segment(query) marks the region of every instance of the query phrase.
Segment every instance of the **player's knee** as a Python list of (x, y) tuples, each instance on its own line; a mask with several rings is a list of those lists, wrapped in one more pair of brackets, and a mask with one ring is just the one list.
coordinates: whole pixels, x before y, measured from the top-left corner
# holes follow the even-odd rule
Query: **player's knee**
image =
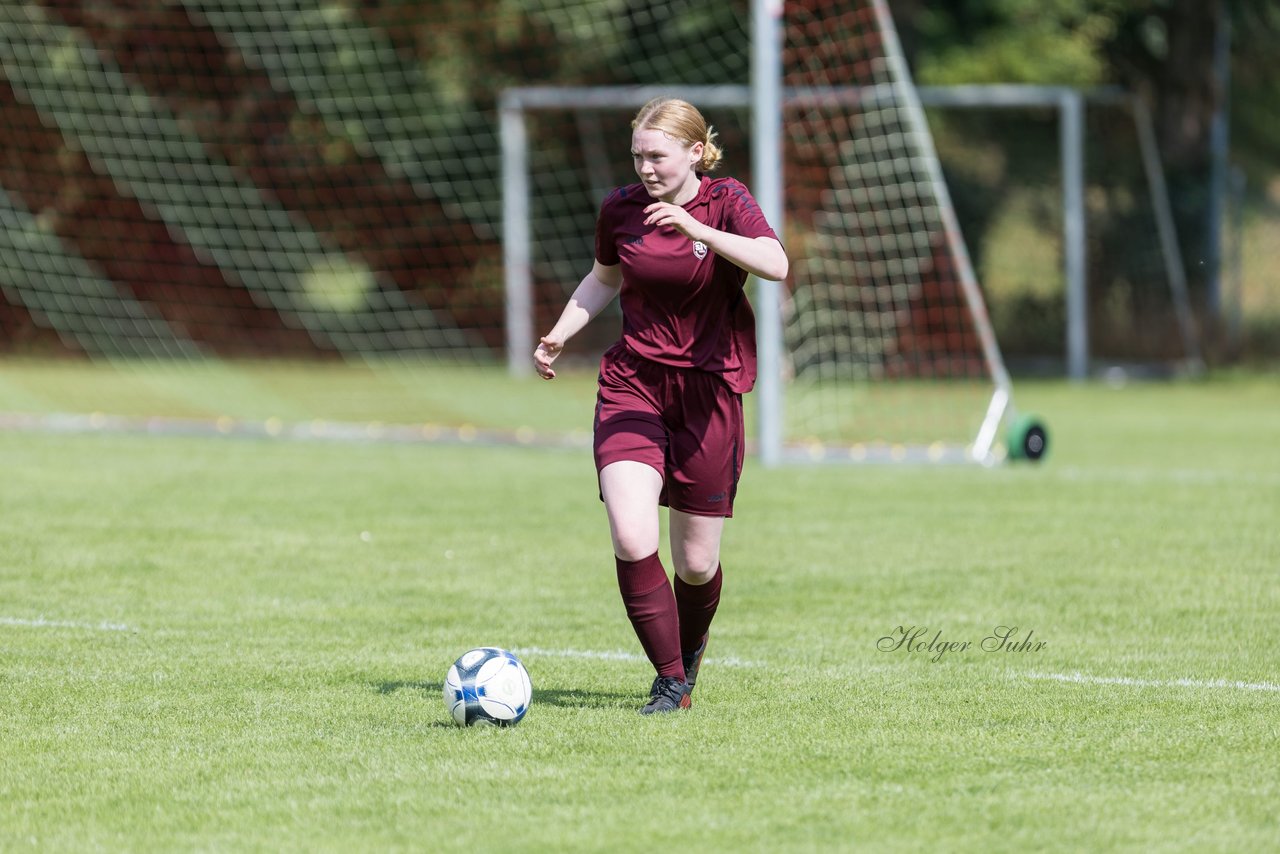
[(613, 543), (616, 556), (626, 561), (637, 561), (648, 557), (658, 551), (657, 537), (637, 528), (623, 527), (613, 531)]
[(719, 565), (719, 548), (706, 548), (694, 546), (678, 550), (672, 553), (676, 571), (684, 581), (696, 586), (709, 582), (714, 575)]

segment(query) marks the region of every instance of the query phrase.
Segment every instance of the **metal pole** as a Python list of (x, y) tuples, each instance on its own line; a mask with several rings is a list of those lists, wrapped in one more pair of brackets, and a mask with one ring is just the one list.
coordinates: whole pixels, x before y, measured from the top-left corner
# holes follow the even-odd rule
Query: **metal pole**
[(1089, 350), (1086, 268), (1086, 225), (1084, 203), (1084, 141), (1083, 96), (1079, 91), (1065, 90), (1060, 97), (1060, 129), (1062, 185), (1064, 200), (1064, 255), (1066, 275), (1067, 348), (1068, 376), (1073, 380), (1085, 380), (1088, 374)]
[(1225, 294), (1227, 306), (1227, 338), (1229, 353), (1234, 357), (1238, 357), (1242, 348), (1242, 301), (1243, 259), (1242, 248), (1244, 196), (1246, 185), (1246, 177), (1244, 171), (1238, 167), (1233, 167), (1230, 172), (1228, 206), (1230, 225), (1225, 250), (1227, 265), (1225, 269)]
[(1183, 258), (1151, 117), (1145, 101), (1140, 97), (1133, 97), (1132, 108), (1145, 173), (1151, 192), (1158, 235), (1176, 317), (1183, 343), (1184, 354), (1192, 370), (1198, 371), (1204, 366), (1190, 301)]
[(1209, 191), (1206, 215), (1205, 265), (1206, 269), (1206, 308), (1208, 316), (1215, 319), (1221, 316), (1222, 249), (1224, 225), (1224, 209), (1228, 191), (1229, 169), (1229, 114), (1231, 25), (1230, 4), (1224, 0), (1219, 0), (1214, 47), (1213, 75), (1215, 106), (1211, 121), (1209, 139), (1211, 151)]
[(506, 337), (508, 372), (515, 377), (533, 373), (532, 356), (533, 349), (532, 282), (530, 259), (529, 188), (526, 143), (526, 131), (522, 107), (516, 98), (504, 95), (500, 108), (503, 203), (503, 240)]
[[(781, 24), (783, 0), (752, 0), (752, 49), (751, 58), (753, 148), (752, 157), (753, 193), (766, 219), (781, 238), (784, 226), (783, 187)], [(760, 460), (765, 467), (780, 465), (783, 437), (781, 284), (756, 278), (756, 298), (758, 362), (757, 399)]]

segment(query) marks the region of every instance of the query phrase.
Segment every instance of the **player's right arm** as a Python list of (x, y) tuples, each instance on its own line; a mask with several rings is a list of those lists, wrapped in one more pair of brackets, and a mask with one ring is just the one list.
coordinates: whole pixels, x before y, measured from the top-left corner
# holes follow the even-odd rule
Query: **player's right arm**
[(551, 331), (542, 338), (534, 354), (535, 368), (540, 376), (549, 380), (557, 376), (551, 367), (552, 363), (561, 352), (566, 342), (604, 309), (618, 294), (622, 281), (621, 265), (606, 266), (596, 260), (591, 271), (582, 280), (570, 298), (561, 316)]

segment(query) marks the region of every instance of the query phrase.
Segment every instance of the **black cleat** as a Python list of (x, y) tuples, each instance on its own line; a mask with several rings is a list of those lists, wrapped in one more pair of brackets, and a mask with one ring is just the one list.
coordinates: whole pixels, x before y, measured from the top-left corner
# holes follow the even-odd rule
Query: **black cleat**
[(706, 649), (709, 635), (704, 634), (700, 644), (694, 651), (682, 654), (683, 664), (690, 694), (695, 687), (698, 671)]
[(673, 676), (658, 676), (653, 682), (649, 702), (640, 710), (640, 714), (645, 715), (670, 712), (680, 709), (685, 709), (691, 707), (690, 687), (687, 682)]

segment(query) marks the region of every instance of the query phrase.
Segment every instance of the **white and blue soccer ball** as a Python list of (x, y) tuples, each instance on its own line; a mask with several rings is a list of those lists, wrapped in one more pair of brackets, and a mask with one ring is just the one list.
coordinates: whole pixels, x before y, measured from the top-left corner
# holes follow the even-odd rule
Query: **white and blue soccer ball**
[(524, 717), (530, 704), (532, 688), (528, 673), (516, 655), (506, 650), (490, 646), (468, 650), (449, 669), (443, 688), (444, 702), (454, 722), (461, 726), (483, 725), (502, 726), (514, 726)]

